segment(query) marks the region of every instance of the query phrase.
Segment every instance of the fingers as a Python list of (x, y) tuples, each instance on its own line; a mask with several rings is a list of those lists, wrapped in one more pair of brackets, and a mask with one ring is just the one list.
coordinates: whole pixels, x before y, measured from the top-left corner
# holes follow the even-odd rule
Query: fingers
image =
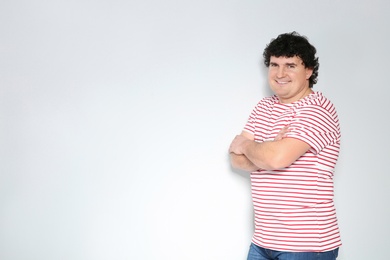
[(274, 140), (276, 141), (280, 140), (284, 138), (289, 129), (289, 125), (287, 125), (281, 129), (277, 135)]

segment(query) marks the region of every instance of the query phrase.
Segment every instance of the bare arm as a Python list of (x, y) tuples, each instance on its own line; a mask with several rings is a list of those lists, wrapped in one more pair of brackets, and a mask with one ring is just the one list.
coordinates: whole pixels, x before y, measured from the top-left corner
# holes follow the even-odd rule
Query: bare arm
[(232, 152), (230, 154), (230, 159), (232, 167), (238, 169), (250, 172), (255, 171), (260, 168), (254, 164), (244, 155), (243, 154), (239, 155)]
[(275, 139), (274, 141), (268, 141), (260, 143), (255, 142), (254, 140), (245, 135), (242, 134), (235, 137), (231, 145), (229, 151), (237, 155), (244, 155), (255, 167), (253, 168), (271, 170), (283, 168), (289, 166), (310, 149), (310, 146), (306, 143), (300, 140), (292, 138)]
[[(237, 154), (231, 151), (230, 152), (230, 160), (232, 167), (238, 169), (251, 172), (256, 170), (260, 168), (258, 167), (254, 164), (243, 154)], [(249, 140), (254, 140), (254, 136), (244, 131), (240, 134)]]

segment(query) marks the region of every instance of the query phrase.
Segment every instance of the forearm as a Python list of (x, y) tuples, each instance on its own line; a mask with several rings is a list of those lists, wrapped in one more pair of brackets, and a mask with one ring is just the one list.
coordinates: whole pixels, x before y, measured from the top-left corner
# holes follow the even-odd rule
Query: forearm
[(230, 155), (230, 159), (232, 167), (238, 169), (250, 172), (251, 172), (256, 170), (260, 168), (258, 167), (249, 160), (245, 155), (241, 154), (239, 155), (231, 152)]
[(258, 143), (253, 141), (248, 140), (243, 146), (243, 154), (248, 161), (255, 167), (270, 170), (275, 169), (280, 167), (278, 163), (280, 153), (279, 155), (275, 146), (275, 142), (270, 141)]
[(245, 141), (242, 145), (242, 153), (255, 165), (259, 168), (268, 170), (272, 170), (284, 168), (289, 166), (297, 160), (310, 149), (310, 145), (300, 140), (292, 138), (283, 138), (282, 140), (274, 141), (268, 141), (259, 143), (249, 140)]
[(284, 132), (288, 128), (284, 128), (273, 141), (256, 142), (252, 135), (245, 134), (245, 132), (235, 137), (232, 142), (229, 149), (230, 153), (235, 155), (231, 158), (232, 166), (236, 168), (248, 170), (254, 170), (259, 169), (272, 170), (284, 168), (289, 166), (297, 160), (310, 149), (310, 145), (307, 143), (301, 140), (293, 138), (283, 138)]

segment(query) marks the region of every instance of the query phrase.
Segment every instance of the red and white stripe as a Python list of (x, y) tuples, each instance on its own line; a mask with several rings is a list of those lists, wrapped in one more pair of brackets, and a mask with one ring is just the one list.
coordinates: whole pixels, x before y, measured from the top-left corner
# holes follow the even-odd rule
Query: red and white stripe
[(252, 193), (255, 217), (255, 230), (252, 242), (262, 247), (280, 251), (313, 252), (322, 252), (338, 248), (341, 243), (335, 208), (333, 202), (334, 191), (333, 184), (333, 174), (340, 148), (340, 132), (339, 123), (336, 111), (332, 103), (319, 92), (315, 92), (305, 98), (290, 104), (281, 104), (276, 96), (268, 97), (261, 100), (253, 110), (244, 129), (255, 136), (255, 141), (260, 142), (272, 140), (284, 126), (289, 125), (289, 130), (286, 137), (299, 139), (309, 144), (312, 148), (287, 168), (272, 171), (260, 170), (251, 173)]

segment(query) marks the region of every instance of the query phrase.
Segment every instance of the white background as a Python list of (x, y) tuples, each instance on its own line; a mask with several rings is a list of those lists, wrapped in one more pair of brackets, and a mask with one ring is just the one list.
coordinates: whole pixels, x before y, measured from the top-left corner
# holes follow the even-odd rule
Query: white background
[(342, 129), (342, 151), (336, 171), (336, 203), (343, 242), (338, 260), (387, 259), (389, 240), (389, 151), (388, 116), (390, 43), (389, 32), (390, 2), (375, 0), (358, 1), (268, 0), (203, 0), (197, 1), (181, 0), (100, 0), (96, 1), (80, 0), (2, 0), (0, 8), (0, 260), (57, 259), (84, 260), (94, 259), (245, 260), (253, 229), (249, 179), (247, 173), (234, 171), (229, 166), (227, 150), (232, 138), (241, 131), (251, 110), (260, 98), (269, 95), (262, 55), (265, 45), (280, 33), (295, 31), (307, 36), (317, 48), (320, 61), (319, 81), (314, 89), (321, 91), (334, 102), (338, 110)]

